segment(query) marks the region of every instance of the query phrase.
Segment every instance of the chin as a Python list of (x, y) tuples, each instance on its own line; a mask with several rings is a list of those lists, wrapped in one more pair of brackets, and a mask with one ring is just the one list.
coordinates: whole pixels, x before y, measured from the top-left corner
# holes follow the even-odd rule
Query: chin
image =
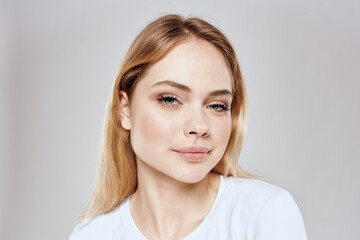
[(176, 176), (176, 180), (181, 182), (186, 183), (192, 184), (200, 182), (202, 180), (208, 175), (209, 171), (190, 171), (186, 173), (182, 173), (181, 175)]

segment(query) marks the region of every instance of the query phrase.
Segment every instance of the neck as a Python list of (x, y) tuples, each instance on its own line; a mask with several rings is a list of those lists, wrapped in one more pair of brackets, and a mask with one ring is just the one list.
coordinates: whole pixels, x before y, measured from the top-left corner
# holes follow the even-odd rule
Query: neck
[[(200, 181), (196, 183), (183, 183), (169, 177), (161, 173), (151, 174), (147, 171), (143, 171), (145, 166), (138, 166), (138, 187), (130, 201), (130, 207), (132, 215), (136, 224), (142, 233), (147, 237), (151, 239), (178, 239), (185, 236), (193, 231), (204, 219), (210, 210), (215, 200), (219, 184), (219, 176), (213, 173), (209, 173)], [(140, 165), (145, 163), (138, 162)]]

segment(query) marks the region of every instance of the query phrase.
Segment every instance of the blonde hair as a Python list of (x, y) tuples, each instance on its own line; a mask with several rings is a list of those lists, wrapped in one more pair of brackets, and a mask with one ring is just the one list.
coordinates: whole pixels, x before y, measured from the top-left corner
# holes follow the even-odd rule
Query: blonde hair
[(103, 145), (98, 168), (96, 184), (86, 209), (83, 219), (111, 211), (137, 190), (137, 181), (136, 158), (130, 142), (130, 132), (122, 127), (120, 123), (119, 104), (120, 106), (119, 90), (125, 91), (130, 99), (138, 81), (147, 69), (167, 54), (174, 46), (188, 38), (194, 38), (207, 41), (215, 46), (223, 55), (227, 63), (232, 76), (233, 99), (231, 108), (232, 124), (231, 136), (224, 154), (222, 158), (212, 171), (222, 175), (246, 178), (252, 178), (253, 176), (241, 169), (237, 164), (245, 133), (247, 121), (247, 98), (245, 86), (236, 55), (233, 48), (228, 40), (217, 28), (198, 18), (186, 18), (176, 15), (166, 15), (152, 22), (138, 35), (130, 47), (121, 65), (120, 70), (113, 87), (113, 92), (109, 100), (105, 121)]

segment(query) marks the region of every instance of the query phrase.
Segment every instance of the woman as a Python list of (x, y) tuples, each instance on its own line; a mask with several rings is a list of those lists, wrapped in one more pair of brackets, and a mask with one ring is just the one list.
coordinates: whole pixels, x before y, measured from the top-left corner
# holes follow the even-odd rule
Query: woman
[(103, 150), (96, 185), (81, 223), (74, 231), (70, 240), (115, 239), (275, 239), (307, 239), (301, 216), (296, 204), (289, 193), (277, 187), (255, 179), (251, 175), (240, 169), (237, 163), (246, 127), (246, 92), (236, 55), (230, 43), (220, 31), (206, 22), (197, 18), (185, 19), (176, 15), (167, 15), (156, 20), (147, 26), (134, 41), (125, 57), (114, 85), (107, 112)]

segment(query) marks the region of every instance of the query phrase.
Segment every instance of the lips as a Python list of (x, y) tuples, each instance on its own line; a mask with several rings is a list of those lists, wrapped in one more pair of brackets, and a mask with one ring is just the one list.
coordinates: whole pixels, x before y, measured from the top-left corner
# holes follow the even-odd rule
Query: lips
[(187, 160), (193, 162), (197, 162), (205, 160), (207, 158), (208, 154), (208, 153), (212, 150), (206, 147), (184, 147), (182, 148), (174, 149), (173, 151), (178, 155)]

